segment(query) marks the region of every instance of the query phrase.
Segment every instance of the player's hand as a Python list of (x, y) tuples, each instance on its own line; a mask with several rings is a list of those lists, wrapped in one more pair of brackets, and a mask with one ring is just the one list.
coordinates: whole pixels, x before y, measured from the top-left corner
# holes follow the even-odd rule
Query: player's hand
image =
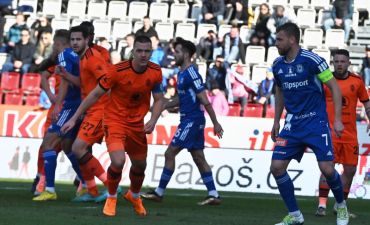
[(275, 123), (274, 124), (271, 131), (271, 139), (274, 141), (272, 142), (276, 142), (276, 138), (277, 138), (279, 134), (280, 126), (279, 122)]
[(61, 132), (65, 134), (66, 133), (72, 129), (75, 125), (75, 121), (72, 119), (71, 119), (68, 121), (62, 126), (61, 131)]
[(66, 71), (64, 67), (59, 65), (55, 67), (55, 73), (61, 77), (62, 78), (64, 78), (66, 75)]
[(342, 122), (340, 121), (334, 121), (333, 127), (334, 129), (334, 131), (337, 137), (341, 137), (342, 136), (342, 132), (344, 128), (344, 126)]
[(217, 122), (214, 126), (214, 135), (215, 135), (220, 139), (222, 138), (224, 130), (223, 132), (223, 130), (222, 126), (218, 123)]
[(55, 104), (55, 106), (51, 116), (52, 116), (52, 121), (55, 121), (53, 122), (57, 121), (61, 110), (62, 106), (58, 104)]
[(153, 131), (155, 127), (156, 122), (151, 120), (149, 120), (144, 126), (144, 132), (147, 134), (151, 134)]

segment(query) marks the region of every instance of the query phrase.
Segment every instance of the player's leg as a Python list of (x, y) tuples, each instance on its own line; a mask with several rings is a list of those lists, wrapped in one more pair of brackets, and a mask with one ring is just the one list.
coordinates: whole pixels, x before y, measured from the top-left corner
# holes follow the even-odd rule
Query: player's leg
[(143, 205), (140, 197), (140, 193), (142, 186), (143, 181), (145, 177), (146, 161), (148, 147), (147, 146), (146, 134), (143, 132), (131, 131), (127, 131), (131, 134), (127, 136), (125, 142), (125, 148), (130, 158), (131, 162), (131, 166), (129, 174), (130, 181), (130, 185), (129, 190), (125, 193), (124, 198), (132, 203), (135, 212), (139, 215), (144, 216), (147, 214), (146, 210)]
[(204, 183), (206, 187), (208, 192), (208, 196), (202, 201), (197, 204), (202, 205), (219, 205), (221, 202), (220, 197), (216, 189), (215, 185), (211, 168), (205, 158), (203, 149), (199, 150), (194, 150), (190, 151), (191, 154), (194, 162), (196, 165), (201, 175), (203, 182)]
[(108, 144), (108, 148), (111, 161), (111, 165), (109, 167), (107, 171), (107, 179), (108, 195), (103, 209), (103, 213), (108, 216), (115, 216), (116, 212), (117, 194), (117, 189), (122, 176), (122, 170), (125, 163), (125, 152), (123, 149), (123, 145), (121, 144), (115, 148), (111, 146), (115, 144), (109, 144), (109, 142), (107, 142)]
[(43, 158), (45, 162), (45, 166), (44, 167), (46, 184), (45, 191), (43, 192), (38, 196), (34, 198), (32, 200), (39, 201), (52, 200), (56, 200), (57, 196), (55, 190), (55, 173), (57, 161), (57, 153), (55, 149), (55, 145), (56, 146), (61, 142), (62, 138), (55, 132), (50, 131), (46, 134), (43, 140), (42, 146), (43, 152)]

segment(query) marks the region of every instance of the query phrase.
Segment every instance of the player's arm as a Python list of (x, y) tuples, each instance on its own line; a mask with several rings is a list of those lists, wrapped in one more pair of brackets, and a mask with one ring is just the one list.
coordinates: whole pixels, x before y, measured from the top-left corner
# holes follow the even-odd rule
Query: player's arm
[(47, 71), (42, 71), (41, 74), (41, 87), (45, 92), (52, 104), (55, 104), (56, 100), (56, 96), (51, 91), (48, 79), (51, 77), (51, 73)]
[(177, 107), (179, 106), (179, 98), (177, 95), (176, 97), (169, 99), (164, 99), (164, 102), (162, 111), (166, 109)]
[(284, 108), (284, 100), (282, 91), (278, 85), (276, 85), (275, 94), (275, 110), (273, 127), (271, 133), (271, 137), (274, 142), (276, 141), (276, 139), (278, 136), (280, 128), (280, 119), (282, 115)]
[(217, 119), (216, 115), (210, 102), (209, 101), (205, 89), (197, 94), (197, 97), (203, 105), (209, 116), (214, 126), (214, 134), (218, 136), (220, 138), (222, 138), (223, 132), (222, 126), (219, 123)]
[(148, 134), (152, 133), (155, 127), (155, 125), (162, 112), (164, 107), (162, 106), (165, 104), (163, 94), (164, 93), (160, 92), (158, 93), (153, 93), (153, 97), (154, 101), (152, 109), (151, 117), (149, 121), (144, 125), (144, 132)]
[(98, 101), (99, 98), (107, 92), (107, 90), (102, 88), (99, 84), (98, 84), (95, 89), (91, 92), (89, 94), (82, 102), (75, 113), (71, 118), (61, 129), (62, 132), (65, 133), (72, 129), (74, 127), (77, 120), (82, 114), (86, 112), (86, 110), (90, 108), (93, 104)]
[(80, 78), (79, 76), (75, 76), (70, 73), (63, 67), (59, 67), (58, 72), (56, 68), (56, 72), (61, 78), (66, 80), (71, 83), (75, 86), (80, 87)]
[(67, 93), (68, 89), (68, 83), (66, 80), (62, 79), (61, 80), (59, 87), (58, 95), (56, 97), (55, 105), (54, 110), (52, 114), (52, 116), (53, 120), (57, 120), (59, 114), (62, 108), (64, 99)]
[(340, 137), (344, 128), (343, 124), (342, 123), (342, 95), (339, 87), (335, 79), (331, 73), (331, 77), (329, 80), (325, 81), (324, 82), (327, 87), (329, 87), (330, 90), (333, 97), (334, 107), (334, 114), (335, 114), (333, 127), (334, 129), (334, 131), (338, 137)]
[(365, 110), (366, 115), (368, 120), (367, 133), (370, 131), (370, 122), (369, 124), (370, 118), (370, 100), (369, 100), (365, 102), (363, 102), (363, 103)]

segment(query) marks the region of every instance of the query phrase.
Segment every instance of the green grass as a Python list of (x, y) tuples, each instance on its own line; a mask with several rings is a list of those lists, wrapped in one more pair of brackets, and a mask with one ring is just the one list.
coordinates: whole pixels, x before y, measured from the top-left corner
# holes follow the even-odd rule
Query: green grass
[[(195, 204), (204, 197), (205, 191), (183, 190), (167, 190), (163, 203), (143, 202), (149, 213), (147, 217), (140, 217), (136, 215), (128, 202), (120, 198), (117, 207), (117, 216), (109, 218), (102, 215), (102, 204), (88, 203), (74, 203), (70, 201), (74, 196), (74, 187), (70, 184), (57, 184), (58, 200), (51, 202), (33, 202), (29, 189), (32, 181), (0, 180), (0, 224), (7, 225), (85, 225), (107, 224), (112, 225), (118, 224), (139, 225), (191, 225), (195, 224), (210, 225), (270, 225), (279, 222), (286, 213), (283, 203), (278, 195), (221, 192), (223, 201), (221, 206), (199, 206)], [(318, 218), (314, 216), (318, 200), (312, 197), (297, 197), (298, 201), (305, 218), (305, 225), (322, 225), (335, 224), (336, 219), (329, 209), (327, 217)], [(351, 199), (349, 202), (351, 211), (356, 214), (357, 218), (351, 220), (350, 224), (361, 225), (369, 224), (370, 212), (369, 200)], [(334, 200), (330, 199), (330, 210)]]

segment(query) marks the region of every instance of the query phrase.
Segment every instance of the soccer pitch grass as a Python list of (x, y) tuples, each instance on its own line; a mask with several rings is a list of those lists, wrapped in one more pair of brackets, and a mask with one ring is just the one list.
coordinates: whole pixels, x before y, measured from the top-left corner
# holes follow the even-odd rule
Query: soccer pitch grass
[[(95, 225), (106, 224), (113, 225), (117, 224), (138, 225), (206, 225), (272, 225), (280, 221), (287, 212), (279, 195), (221, 192), (223, 203), (218, 206), (199, 206), (195, 203), (204, 198), (206, 191), (182, 190), (167, 190), (163, 203), (144, 201), (144, 205), (148, 211), (148, 216), (140, 217), (135, 214), (130, 204), (121, 197), (117, 205), (117, 215), (113, 217), (105, 217), (102, 213), (103, 204), (89, 203), (74, 203), (70, 201), (74, 196), (75, 189), (72, 184), (58, 183), (56, 186), (59, 200), (48, 202), (33, 202), (30, 191), (31, 181), (4, 180), (0, 178), (0, 225), (7, 225)], [(336, 218), (331, 211), (334, 199), (330, 199), (329, 207), (327, 211), (328, 216), (319, 218), (314, 216), (317, 205), (317, 199), (312, 197), (297, 197), (300, 206), (305, 218), (305, 225), (323, 225), (336, 224)], [(351, 219), (350, 224), (357, 225), (370, 225), (370, 200), (356, 199), (349, 199), (350, 211), (356, 214), (357, 218)]]

